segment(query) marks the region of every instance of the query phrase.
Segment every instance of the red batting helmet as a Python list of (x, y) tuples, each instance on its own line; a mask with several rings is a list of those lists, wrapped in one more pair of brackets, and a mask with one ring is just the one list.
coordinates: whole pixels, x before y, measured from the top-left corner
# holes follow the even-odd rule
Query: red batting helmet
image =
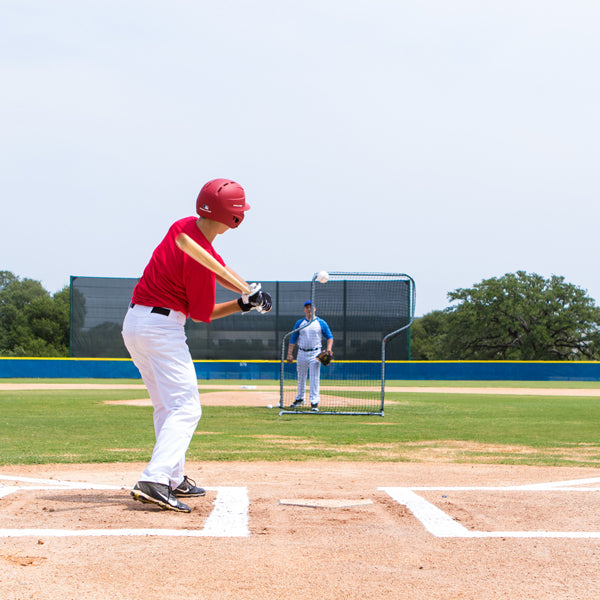
[(198, 196), (196, 203), (196, 210), (199, 215), (224, 224), (231, 228), (235, 228), (243, 221), (245, 211), (250, 210), (250, 205), (246, 203), (244, 190), (241, 185), (231, 180), (225, 179), (215, 179), (206, 183), (202, 188)]

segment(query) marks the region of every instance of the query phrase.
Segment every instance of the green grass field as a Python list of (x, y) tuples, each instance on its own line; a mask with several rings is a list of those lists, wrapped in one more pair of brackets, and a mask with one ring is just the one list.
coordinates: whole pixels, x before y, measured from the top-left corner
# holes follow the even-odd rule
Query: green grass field
[[(385, 416), (278, 415), (278, 410), (265, 408), (205, 406), (199, 426), (188, 451), (188, 460), (246, 461), (261, 460), (441, 461), (539, 465), (600, 466), (600, 398), (565, 396), (544, 396), (386, 392)], [(132, 390), (55, 390), (33, 391), (0, 390), (0, 464), (73, 463), (148, 461), (154, 442), (151, 407), (108, 405), (104, 401), (147, 397), (146, 389)], [(388, 382), (389, 386), (480, 387), (599, 388), (600, 384), (591, 382)], [(141, 384), (140, 380), (14, 380), (1, 380), (7, 383), (115, 383)], [(232, 385), (278, 385), (276, 381), (227, 381), (208, 383)]]

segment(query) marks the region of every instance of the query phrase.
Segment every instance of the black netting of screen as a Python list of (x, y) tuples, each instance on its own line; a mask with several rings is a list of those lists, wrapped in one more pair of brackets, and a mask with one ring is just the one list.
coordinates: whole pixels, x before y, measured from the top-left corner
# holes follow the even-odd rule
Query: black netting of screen
[[(265, 281), (261, 286), (273, 296), (273, 309), (267, 314), (258, 314), (255, 310), (245, 314), (239, 313), (205, 324), (187, 320), (186, 333), (193, 360), (278, 360), (283, 339), (303, 313), (303, 303), (311, 297), (311, 281)], [(71, 332), (70, 355), (74, 357), (109, 358), (125, 358), (129, 356), (121, 337), (122, 323), (138, 278), (106, 278), (71, 276)], [(386, 319), (375, 313), (371, 321), (367, 309), (377, 303), (373, 299), (364, 298), (364, 308), (358, 315), (354, 309), (345, 312), (338, 309), (329, 316), (321, 299), (322, 308), (319, 312), (336, 330), (336, 358), (343, 360), (379, 360), (381, 356), (381, 333), (387, 326)], [(404, 332), (392, 340), (386, 357), (390, 360), (404, 360), (409, 358), (408, 332)], [(394, 323), (408, 321), (410, 306), (409, 298), (410, 290), (407, 283), (405, 301), (399, 302), (396, 296), (392, 304), (399, 312), (391, 318)], [(217, 285), (216, 302), (222, 302), (235, 299), (237, 295)], [(379, 343), (373, 343), (378, 337)]]
[[(280, 413), (312, 413), (311, 401), (317, 396), (319, 414), (383, 414), (384, 391), (383, 384), (385, 360), (408, 360), (409, 328), (414, 314), (416, 295), (413, 278), (404, 274), (330, 272), (328, 283), (312, 282), (311, 297), (316, 315), (326, 321), (333, 334), (333, 363), (319, 368), (319, 376), (314, 380), (315, 390), (311, 390), (311, 376), (307, 373), (308, 381), (299, 385), (297, 365), (287, 363), (287, 349), (291, 336), (285, 338), (281, 351), (280, 399)], [(367, 369), (360, 361), (373, 361)], [(294, 401), (304, 402), (293, 407)]]
[[(317, 315), (325, 319), (334, 333), (336, 353), (338, 360), (381, 360), (381, 346), (383, 338), (390, 333), (408, 325), (414, 310), (414, 290), (411, 279), (404, 275), (369, 273), (330, 273), (330, 280), (325, 285), (314, 280), (312, 293)], [(389, 340), (386, 350), (387, 360), (408, 360), (408, 328)]]

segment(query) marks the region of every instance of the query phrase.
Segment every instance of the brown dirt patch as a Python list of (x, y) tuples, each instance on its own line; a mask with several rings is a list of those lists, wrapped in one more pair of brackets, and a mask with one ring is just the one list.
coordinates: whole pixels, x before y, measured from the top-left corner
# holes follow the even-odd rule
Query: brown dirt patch
[[(535, 447), (481, 443), (468, 441), (445, 440), (443, 441), (433, 440), (431, 441), (408, 442), (403, 444), (406, 459), (427, 462), (484, 462), (489, 463), (492, 458), (497, 462), (501, 462), (505, 459), (523, 457), (528, 459), (535, 458), (539, 451)], [(578, 444), (568, 448), (544, 448), (544, 457), (553, 454), (557, 459), (564, 460), (572, 459), (576, 461), (597, 462), (600, 467), (600, 445)]]
[[(279, 403), (279, 393), (271, 391), (225, 391), (221, 392), (210, 392), (201, 394), (201, 404), (207, 406), (260, 406), (265, 407), (268, 405), (277, 406)], [(152, 404), (149, 398), (143, 399), (129, 399), (113, 401), (105, 401), (105, 404), (114, 405), (151, 406)]]

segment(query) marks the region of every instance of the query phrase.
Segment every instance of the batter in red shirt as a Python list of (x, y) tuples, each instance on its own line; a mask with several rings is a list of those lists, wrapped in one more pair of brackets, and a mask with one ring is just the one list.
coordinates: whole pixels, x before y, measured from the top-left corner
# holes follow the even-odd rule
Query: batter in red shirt
[(154, 407), (154, 425), (156, 441), (151, 460), (131, 492), (134, 499), (179, 512), (190, 512), (190, 507), (182, 502), (180, 498), (203, 496), (206, 492), (185, 475), (185, 455), (201, 415), (201, 409), (197, 378), (184, 330), (187, 316), (196, 321), (208, 322), (241, 311), (256, 310), (267, 313), (271, 308), (271, 297), (256, 284), (252, 284), (252, 293), (236, 300), (215, 304), (215, 281), (234, 291), (230, 284), (195, 261), (176, 246), (175, 239), (180, 232), (186, 233), (225, 266), (223, 260), (211, 246), (216, 236), (238, 226), (250, 207), (246, 202), (243, 187), (228, 179), (215, 179), (204, 185), (197, 199), (196, 208), (199, 218), (188, 217), (175, 222), (155, 250), (134, 290), (130, 306), (124, 320), (122, 333), (125, 344), (147, 388)]

